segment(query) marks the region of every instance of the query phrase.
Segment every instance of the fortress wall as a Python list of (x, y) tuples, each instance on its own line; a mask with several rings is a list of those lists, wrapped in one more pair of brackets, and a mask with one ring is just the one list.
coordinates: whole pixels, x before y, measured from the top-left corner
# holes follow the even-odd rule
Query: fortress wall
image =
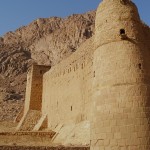
[(29, 109), (32, 110), (41, 110), (42, 100), (42, 91), (43, 85), (42, 87), (43, 83), (43, 74), (51, 68), (49, 66), (45, 66), (33, 65), (30, 72), (28, 73), (27, 80), (26, 98), (25, 103), (25, 111), (26, 113)]
[[(149, 149), (149, 130), (150, 126), (148, 122), (150, 117), (150, 101), (149, 103), (150, 95), (150, 67), (149, 69), (150, 63), (148, 60), (150, 56), (149, 50), (144, 47), (141, 49), (141, 45), (136, 45), (127, 41), (122, 41), (115, 43), (111, 43), (100, 47), (95, 51), (94, 58), (94, 69), (96, 70), (95, 74), (93, 90), (93, 100), (95, 104), (94, 115), (92, 120), (91, 131), (92, 131), (91, 138), (92, 140), (91, 149), (102, 148), (109, 148), (120, 149), (118, 148), (127, 149), (133, 149), (144, 150)], [(144, 50), (143, 53), (141, 50)], [(101, 76), (98, 75), (101, 74)]]
[(92, 83), (91, 82), (93, 77), (92, 64), (93, 55), (92, 38), (85, 43), (81, 46), (81, 48), (68, 58), (60, 63), (61, 64), (57, 65), (44, 75), (43, 84), (44, 82), (43, 89), (43, 103), (42, 112), (44, 113), (48, 112), (48, 125), (51, 129), (52, 128), (59, 124), (66, 124), (70, 122), (78, 123), (84, 120), (90, 120), (91, 108)]
[[(150, 46), (149, 42), (150, 32), (149, 27), (141, 23), (137, 9), (131, 1), (127, 0), (103, 0), (97, 11), (96, 22), (95, 35), (84, 43), (75, 53), (59, 64), (53, 67), (50, 71), (46, 72), (48, 68), (41, 72), (44, 66), (34, 66), (28, 78), (25, 108), (30, 109), (40, 110), (42, 105), (42, 114), (41, 121), (48, 117), (48, 127), (53, 130), (55, 127), (55, 131), (58, 133), (52, 142), (65, 143), (85, 144), (90, 144), (91, 150), (108, 149), (116, 149), (123, 150), (127, 149), (146, 150), (150, 149), (150, 87)], [(78, 125), (74, 123), (79, 123)]]
[(94, 102), (93, 117), (91, 123), (91, 150), (104, 149), (116, 149), (114, 150), (127, 149), (146, 150), (150, 149), (150, 123), (149, 125), (150, 117), (150, 60), (149, 62), (150, 54), (149, 44), (145, 42), (149, 35), (143, 33), (146, 33), (146, 28), (144, 29), (138, 14), (136, 6), (130, 0), (103, 0), (97, 11), (96, 20), (95, 43), (97, 47), (94, 53), (93, 68), (95, 72), (95, 77), (93, 80), (93, 104)]

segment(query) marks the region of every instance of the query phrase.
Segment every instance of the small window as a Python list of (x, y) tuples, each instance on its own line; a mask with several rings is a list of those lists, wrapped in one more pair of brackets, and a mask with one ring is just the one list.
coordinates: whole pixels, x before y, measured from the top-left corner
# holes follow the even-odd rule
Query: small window
[(121, 4), (126, 5), (129, 1), (130, 0), (120, 0)]
[(120, 35), (125, 35), (125, 29), (120, 29)]
[(142, 68), (141, 62), (140, 64), (138, 64), (139, 69), (141, 70)]
[(43, 73), (41, 69), (40, 72), (41, 75)]
[(71, 112), (72, 110), (72, 105), (71, 107)]
[(95, 72), (94, 70), (94, 75), (93, 75), (95, 78)]

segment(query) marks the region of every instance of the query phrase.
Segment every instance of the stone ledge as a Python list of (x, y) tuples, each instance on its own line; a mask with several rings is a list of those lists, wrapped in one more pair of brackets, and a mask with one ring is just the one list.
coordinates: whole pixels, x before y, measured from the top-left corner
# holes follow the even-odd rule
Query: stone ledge
[(53, 147), (41, 146), (0, 146), (0, 150), (90, 150), (90, 147), (71, 147), (57, 146)]
[(1, 135), (4, 136), (25, 136), (26, 135), (35, 136), (42, 137), (40, 136), (44, 137), (42, 136), (46, 137), (48, 136), (48, 137), (52, 138), (55, 134), (55, 132), (54, 131), (46, 132), (26, 132), (22, 131), (24, 132), (0, 132), (0, 137)]

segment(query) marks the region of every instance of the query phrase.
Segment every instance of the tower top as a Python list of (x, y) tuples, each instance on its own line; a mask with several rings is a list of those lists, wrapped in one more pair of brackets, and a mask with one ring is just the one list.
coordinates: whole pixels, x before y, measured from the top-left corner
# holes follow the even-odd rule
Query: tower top
[(99, 6), (97, 10), (96, 16), (95, 29), (95, 42), (96, 46), (98, 46), (109, 43), (110, 42), (121, 40), (123, 39), (119, 36), (122, 34), (127, 35), (127, 37), (131, 40), (138, 40), (140, 31), (141, 33), (141, 22), (137, 8), (134, 3), (130, 0), (103, 0)]

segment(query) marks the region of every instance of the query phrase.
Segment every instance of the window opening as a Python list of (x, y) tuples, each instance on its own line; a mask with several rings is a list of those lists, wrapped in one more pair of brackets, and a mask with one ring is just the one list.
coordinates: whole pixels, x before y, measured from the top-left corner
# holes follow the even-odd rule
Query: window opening
[(95, 70), (94, 72), (94, 78), (95, 76)]
[(140, 64), (138, 64), (139, 69), (141, 70), (142, 68), (141, 62)]
[(122, 40), (128, 39), (127, 38), (127, 36), (125, 32), (125, 29), (120, 29), (120, 36)]
[(72, 110), (72, 105), (71, 107), (71, 112)]
[(125, 30), (124, 29), (120, 29), (120, 35), (124, 35), (125, 34)]

